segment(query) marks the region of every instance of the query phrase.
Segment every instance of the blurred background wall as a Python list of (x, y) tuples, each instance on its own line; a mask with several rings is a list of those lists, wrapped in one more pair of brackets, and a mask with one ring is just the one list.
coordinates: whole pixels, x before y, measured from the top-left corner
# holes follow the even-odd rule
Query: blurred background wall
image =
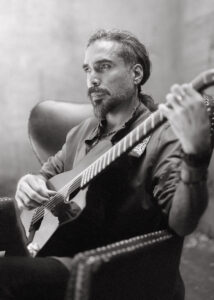
[[(16, 184), (19, 178), (26, 173), (36, 173), (40, 167), (32, 152), (28, 141), (27, 126), (28, 117), (31, 109), (37, 102), (49, 99), (82, 102), (87, 101), (86, 92), (85, 76), (81, 68), (83, 60), (85, 46), (88, 38), (94, 31), (100, 28), (120, 28), (128, 30), (137, 35), (145, 44), (150, 52), (153, 68), (151, 78), (145, 87), (145, 91), (153, 96), (157, 102), (164, 101), (164, 97), (172, 83), (188, 81), (200, 72), (214, 66), (214, 38), (213, 34), (214, 22), (214, 4), (212, 0), (116, 0), (29, 0), (0, 0), (0, 196), (14, 194)], [(211, 162), (209, 186), (211, 202), (200, 224), (200, 229), (211, 236), (214, 236), (214, 226), (213, 222), (214, 210), (214, 195), (213, 191), (214, 183), (214, 161)]]

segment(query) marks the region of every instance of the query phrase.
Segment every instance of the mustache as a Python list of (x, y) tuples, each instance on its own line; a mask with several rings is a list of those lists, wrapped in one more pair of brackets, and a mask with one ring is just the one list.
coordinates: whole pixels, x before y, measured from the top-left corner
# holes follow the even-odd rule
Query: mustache
[(88, 90), (88, 96), (91, 96), (92, 93), (100, 93), (110, 95), (109, 91), (105, 89), (96, 87), (90, 87)]

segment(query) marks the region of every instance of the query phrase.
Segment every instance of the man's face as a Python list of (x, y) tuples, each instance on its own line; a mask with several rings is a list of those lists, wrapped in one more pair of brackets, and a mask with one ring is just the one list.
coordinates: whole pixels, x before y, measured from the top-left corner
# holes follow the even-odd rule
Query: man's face
[(133, 81), (133, 74), (129, 65), (124, 62), (123, 58), (117, 55), (121, 46), (119, 43), (112, 41), (98, 40), (90, 45), (86, 50), (83, 68), (87, 75), (87, 80), (88, 94), (94, 109), (95, 115), (99, 118), (105, 118), (106, 114), (109, 113), (118, 112), (123, 107), (129, 104), (135, 93), (135, 87)]

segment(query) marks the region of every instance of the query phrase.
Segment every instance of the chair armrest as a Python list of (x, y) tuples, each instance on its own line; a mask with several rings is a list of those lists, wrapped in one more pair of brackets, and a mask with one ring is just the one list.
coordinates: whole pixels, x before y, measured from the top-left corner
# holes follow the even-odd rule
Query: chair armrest
[(69, 281), (67, 291), (66, 300), (96, 300), (100, 299), (105, 300), (109, 299), (114, 300), (131, 299), (156, 299), (154, 296), (163, 297), (159, 299), (170, 299), (174, 291), (181, 253), (183, 239), (169, 232), (164, 230), (136, 237), (89, 251), (78, 254), (74, 257)]

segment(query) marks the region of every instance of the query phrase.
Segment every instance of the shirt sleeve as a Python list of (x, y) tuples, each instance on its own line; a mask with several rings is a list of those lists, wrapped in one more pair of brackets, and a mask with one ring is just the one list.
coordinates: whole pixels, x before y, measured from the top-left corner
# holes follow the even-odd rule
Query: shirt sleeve
[(73, 168), (73, 166), (75, 159), (76, 154), (78, 150), (78, 146), (82, 144), (94, 126), (96, 119), (92, 118), (88, 118), (82, 122), (78, 125), (72, 128), (67, 134), (65, 143), (60, 151), (59, 151), (53, 156), (52, 156), (45, 162), (40, 170), (40, 174), (46, 178), (47, 179), (49, 179), (54, 176), (60, 173), (64, 172)]
[(156, 153), (157, 158), (153, 168), (152, 183), (153, 191), (153, 195), (156, 201), (161, 208), (164, 214), (168, 215), (171, 205), (172, 200), (176, 190), (178, 182), (180, 181), (181, 155), (182, 152), (180, 143), (174, 134), (169, 124), (160, 134), (157, 149), (158, 153)]
[(64, 144), (61, 149), (54, 155), (49, 157), (47, 161), (43, 164), (41, 169), (40, 170), (40, 174), (46, 178), (47, 179), (49, 179), (56, 175), (61, 173), (65, 171), (65, 165), (67, 154), (67, 148), (69, 143), (69, 148), (70, 152), (74, 151), (74, 147), (70, 147), (76, 142), (74, 141), (75, 137), (75, 133), (78, 131), (79, 125), (71, 129), (68, 133), (66, 137), (66, 140)]
[(41, 169), (40, 170), (40, 174), (46, 178), (47, 179), (49, 179), (54, 176), (64, 171), (64, 163), (66, 155), (66, 144), (64, 144), (61, 150), (57, 152), (54, 156), (49, 157), (49, 159), (43, 164)]

